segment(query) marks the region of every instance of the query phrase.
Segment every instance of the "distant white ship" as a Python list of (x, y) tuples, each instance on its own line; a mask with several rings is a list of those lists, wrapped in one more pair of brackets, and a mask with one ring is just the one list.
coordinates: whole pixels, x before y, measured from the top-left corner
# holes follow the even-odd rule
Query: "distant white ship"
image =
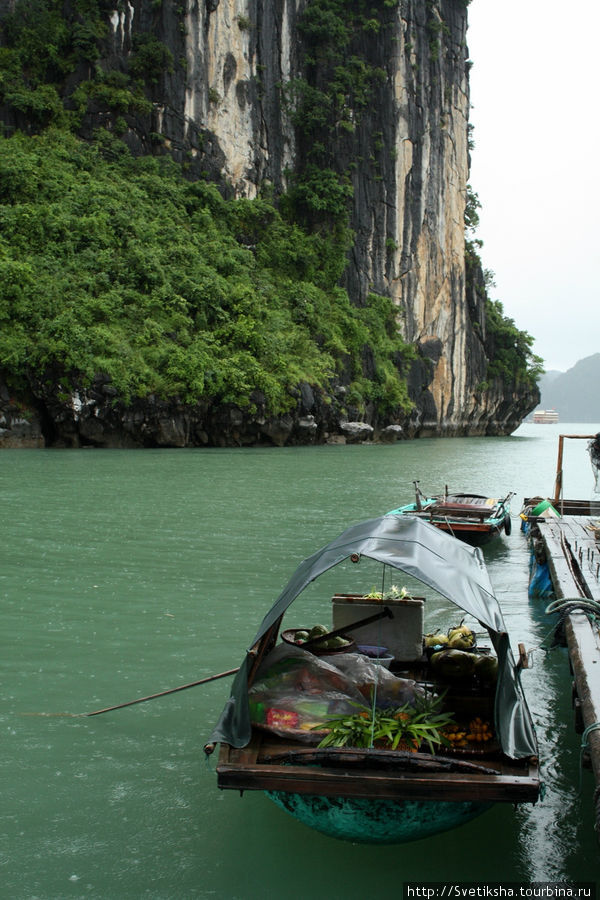
[(539, 424), (555, 424), (559, 422), (558, 412), (554, 409), (548, 410), (540, 410), (534, 413), (533, 418), (533, 422)]

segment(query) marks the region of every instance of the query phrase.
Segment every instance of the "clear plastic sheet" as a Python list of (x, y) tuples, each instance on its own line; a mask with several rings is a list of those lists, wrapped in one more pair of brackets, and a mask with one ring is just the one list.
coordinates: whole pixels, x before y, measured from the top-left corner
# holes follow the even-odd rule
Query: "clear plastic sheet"
[(417, 694), (423, 694), (423, 689), (413, 681), (396, 677), (386, 669), (358, 653), (341, 653), (320, 658), (307, 651), (281, 643), (265, 659), (249, 692), (250, 715), (253, 724), (280, 736), (292, 737), (308, 743), (318, 742), (326, 732), (328, 719), (333, 716), (356, 713), (360, 708), (369, 709), (374, 699), (377, 706), (400, 706), (414, 701)]

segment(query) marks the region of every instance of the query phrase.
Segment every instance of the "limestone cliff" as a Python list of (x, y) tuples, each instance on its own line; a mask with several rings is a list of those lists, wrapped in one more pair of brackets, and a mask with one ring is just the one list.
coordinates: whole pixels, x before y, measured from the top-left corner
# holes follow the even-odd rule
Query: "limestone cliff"
[[(469, 166), (467, 139), (469, 103), (466, 33), (468, 12), (460, 0), (403, 0), (393, 5), (380, 4), (378, 25), (354, 38), (353, 51), (368, 64), (382, 68), (386, 76), (377, 86), (368, 109), (353, 121), (352, 131), (339, 129), (332, 137), (338, 169), (351, 172), (353, 191), (351, 226), (355, 235), (345, 280), (353, 302), (361, 303), (369, 289), (392, 296), (404, 314), (405, 338), (421, 347), (431, 361), (425, 427), (448, 433), (470, 431), (474, 409), (483, 399), (474, 397), (474, 387), (485, 378), (485, 355), (481, 338), (473, 331), (472, 320), (484, 321), (481, 309), (469, 310), (465, 292), (464, 213)], [(236, 191), (252, 197), (265, 179), (285, 188), (285, 169), (293, 170), (306, 150), (281, 106), (281, 85), (306, 74), (301, 68), (307, 49), (297, 29), (300, 4), (267, 0), (220, 0), (200, 6), (193, 2), (185, 18), (185, 50), (188, 67), (183, 122), (207, 128), (223, 155), (222, 170)], [(185, 129), (176, 138), (185, 143)], [(165, 128), (161, 119), (155, 130)]]
[[(415, 411), (403, 420), (379, 421), (371, 410), (363, 417), (376, 434), (472, 434), (511, 432), (537, 402), (537, 391), (485, 380), (487, 367), (484, 298), (467, 280), (465, 265), (465, 207), (469, 169), (468, 125), (469, 109), (467, 10), (464, 0), (379, 0), (365, 8), (360, 27), (354, 27), (346, 56), (371, 77), (367, 102), (357, 102), (355, 84), (339, 102), (340, 115), (328, 132), (327, 153), (338, 173), (351, 181), (350, 224), (354, 236), (343, 281), (353, 302), (361, 305), (370, 291), (391, 296), (401, 312), (405, 339), (417, 345), (418, 358), (406, 374)], [(285, 87), (300, 81), (315, 89), (322, 88), (327, 59), (315, 52), (310, 31), (300, 26), (307, 0), (183, 0), (179, 5), (151, 0), (128, 0), (106, 14), (109, 29), (103, 41), (101, 65), (128, 71), (141, 35), (150, 34), (168, 49), (171, 65), (160, 67), (145, 81), (153, 112), (127, 116), (126, 141), (135, 152), (169, 152), (191, 173), (220, 182), (232, 195), (252, 197), (268, 182), (277, 194), (290, 186), (292, 174), (309, 163), (315, 140), (299, 121)], [(121, 445), (208, 443), (321, 440), (348, 433), (347, 422), (317, 396), (299, 395), (297, 412), (287, 423), (267, 421), (264, 415), (236, 424), (238, 412), (224, 409), (209, 422), (201, 409), (183, 410), (172, 403), (157, 411), (155, 403), (124, 414), (118, 425), (114, 401), (103, 415), (102, 389), (92, 387), (96, 435), (86, 434), (84, 392), (61, 412), (49, 397), (43, 399), (57, 440)], [(82, 130), (89, 133), (99, 124), (112, 128), (111, 111), (91, 106)], [(138, 429), (143, 420), (146, 439)]]

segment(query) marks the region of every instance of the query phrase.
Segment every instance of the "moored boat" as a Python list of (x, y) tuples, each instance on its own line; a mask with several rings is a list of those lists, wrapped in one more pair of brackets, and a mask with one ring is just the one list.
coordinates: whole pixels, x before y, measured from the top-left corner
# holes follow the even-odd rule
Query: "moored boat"
[[(493, 803), (535, 802), (540, 790), (535, 734), (508, 636), (480, 551), (457, 541), (417, 517), (390, 515), (357, 524), (302, 562), (262, 622), (241, 665), (225, 708), (204, 750), (210, 753), (220, 744), (216, 783), (223, 789), (264, 791), (276, 804), (315, 830), (345, 840), (390, 843), (418, 839), (456, 826), (484, 812)], [(364, 581), (374, 565), (380, 570), (382, 591), (333, 596), (333, 627), (282, 628), (282, 619), (298, 596), (321, 575), (348, 560), (357, 567), (342, 566)], [(450, 600), (482, 628), (492, 646), (480, 648), (474, 633), (465, 626), (423, 640), (422, 600), (393, 588), (382, 590), (390, 569), (401, 570)], [(444, 646), (469, 630), (471, 652)], [(344, 625), (335, 628), (335, 605), (345, 607)], [(379, 663), (386, 647), (392, 657), (388, 669)], [(418, 641), (405, 635), (418, 629)], [(455, 667), (459, 655), (466, 668)], [(481, 658), (494, 665), (479, 665)]]
[(554, 408), (549, 410), (539, 410), (533, 413), (533, 423), (538, 424), (558, 424), (559, 420), (558, 413)]
[(443, 496), (426, 497), (420, 490), (418, 481), (415, 481), (415, 501), (392, 510), (390, 514), (418, 516), (440, 529), (474, 546), (481, 546), (503, 534), (511, 534), (510, 500), (515, 495), (511, 492), (503, 499), (490, 498), (484, 495), (465, 493), (449, 493), (447, 486)]

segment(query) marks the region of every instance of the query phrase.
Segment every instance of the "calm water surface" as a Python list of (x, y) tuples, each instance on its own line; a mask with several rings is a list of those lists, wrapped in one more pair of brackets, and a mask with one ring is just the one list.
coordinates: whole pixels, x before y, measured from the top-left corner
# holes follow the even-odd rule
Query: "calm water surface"
[[(423, 489), (438, 492), (445, 486), (499, 496), (515, 490), (512, 533), (484, 552), (514, 642), (538, 649), (551, 630), (543, 606), (527, 600), (527, 546), (517, 524), (522, 497), (552, 492), (559, 433), (593, 434), (600, 426), (523, 426), (510, 438), (432, 439), (382, 446), (239, 450), (83, 451), (3, 451), (0, 455), (1, 544), (0, 589), (3, 617), (1, 706), (0, 897), (15, 900), (71, 898), (257, 900), (264, 897), (357, 899), (377, 893), (399, 898), (403, 881), (552, 880), (598, 880), (600, 855), (593, 828), (592, 775), (579, 767), (579, 739), (573, 729), (567, 652), (536, 649), (523, 681), (539, 736), (546, 794), (539, 804), (515, 810), (499, 805), (460, 829), (415, 843), (389, 847), (347, 844), (317, 834), (280, 811), (261, 794), (217, 791), (213, 757), (207, 764), (202, 749), (229, 691), (227, 679), (101, 716), (81, 718), (47, 714), (87, 712), (187, 683), (238, 665), (263, 616), (299, 562), (351, 524), (412, 500), (412, 479), (419, 478)], [(566, 448), (565, 496), (594, 498), (586, 441), (571, 441)], [(426, 626), (443, 622), (444, 609), (434, 597), (427, 605)], [(313, 608), (328, 611), (329, 584)]]

